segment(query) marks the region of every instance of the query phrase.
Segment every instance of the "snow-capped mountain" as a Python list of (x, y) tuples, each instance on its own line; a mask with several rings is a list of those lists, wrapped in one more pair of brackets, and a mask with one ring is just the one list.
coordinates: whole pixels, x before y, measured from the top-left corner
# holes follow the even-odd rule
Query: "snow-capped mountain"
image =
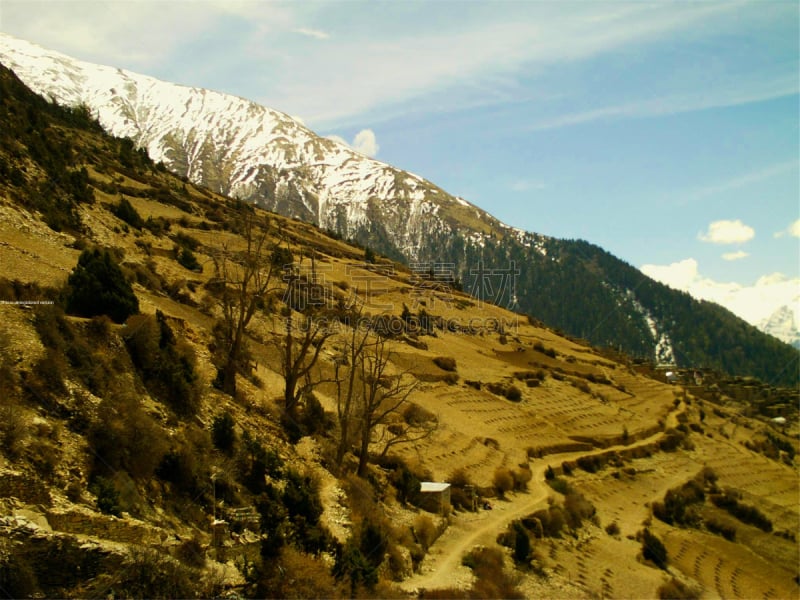
[(450, 195), (420, 177), (359, 154), (341, 143), (320, 137), (288, 115), (232, 95), (174, 84), (125, 70), (83, 62), (8, 35), (0, 34), (0, 59), (32, 90), (63, 105), (86, 105), (110, 134), (132, 139), (138, 147), (145, 148), (154, 161), (164, 163), (171, 171), (219, 192), (255, 202), (271, 210), (310, 221), (349, 237), (379, 221), (391, 243), (408, 258), (418, 259), (424, 239), (434, 233), (445, 234), (465, 216), (478, 223), (482, 234), (499, 229), (514, 231), (468, 202)]
[[(766, 379), (793, 378), (785, 369), (776, 371), (774, 356), (792, 348), (773, 349), (778, 340), (760, 333), (712, 303), (698, 302), (655, 281), (600, 248), (580, 240), (560, 240), (510, 227), (468, 202), (411, 173), (367, 157), (336, 141), (322, 138), (286, 114), (228, 94), (173, 84), (124, 70), (80, 61), (0, 32), (0, 60), (32, 91), (64, 105), (86, 106), (111, 135), (128, 138), (171, 171), (218, 192), (248, 200), (279, 213), (308, 221), (369, 246), (380, 254), (448, 272), (475, 296), (527, 313), (568, 334), (586, 339), (594, 345), (619, 348), (634, 356), (686, 366), (708, 366), (725, 371), (755, 375)], [(728, 352), (729, 347), (747, 348), (746, 352)], [(793, 353), (783, 364), (796, 359)]]
[(783, 305), (767, 318), (761, 321), (758, 325), (759, 329), (797, 348), (800, 348), (800, 335), (795, 318), (795, 313), (790, 306)]

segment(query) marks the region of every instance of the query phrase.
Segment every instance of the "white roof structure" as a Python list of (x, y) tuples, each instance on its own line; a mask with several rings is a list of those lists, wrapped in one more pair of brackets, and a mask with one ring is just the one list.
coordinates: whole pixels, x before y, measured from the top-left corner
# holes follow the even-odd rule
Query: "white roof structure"
[(451, 484), (444, 482), (421, 482), (420, 487), (420, 492), (424, 493), (429, 492), (441, 492), (449, 488)]

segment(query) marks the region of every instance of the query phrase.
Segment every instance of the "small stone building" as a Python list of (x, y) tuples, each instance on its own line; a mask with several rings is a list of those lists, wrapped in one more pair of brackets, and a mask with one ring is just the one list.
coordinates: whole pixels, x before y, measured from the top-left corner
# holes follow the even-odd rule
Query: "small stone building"
[(450, 506), (450, 484), (445, 482), (421, 482), (420, 487), (420, 506), (426, 510), (439, 514), (445, 514)]

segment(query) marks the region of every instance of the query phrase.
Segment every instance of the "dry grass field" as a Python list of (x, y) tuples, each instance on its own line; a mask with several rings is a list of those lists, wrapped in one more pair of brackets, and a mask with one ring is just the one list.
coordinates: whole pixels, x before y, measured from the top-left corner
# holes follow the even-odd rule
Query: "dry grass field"
[[(532, 536), (536, 568), (517, 568), (518, 587), (526, 597), (656, 598), (662, 585), (676, 577), (702, 598), (798, 598), (798, 532), (800, 520), (797, 461), (769, 458), (744, 447), (771, 425), (731, 402), (717, 415), (717, 406), (637, 370), (627, 361), (618, 361), (496, 306), (484, 305), (457, 291), (421, 288), (407, 269), (382, 258), (377, 265), (365, 265), (362, 251), (318, 232), (314, 227), (273, 216), (277, 243), (290, 249), (303, 270), (311, 268), (311, 255), (329, 293), (340, 298), (360, 296), (367, 312), (400, 316), (405, 305), (416, 312), (421, 308), (448, 325), (416, 337), (396, 336), (388, 341), (392, 373), (406, 373), (417, 381), (410, 400), (436, 416), (438, 427), (430, 437), (392, 450), (407, 463), (430, 473), (435, 481), (448, 481), (458, 471), (484, 493), (493, 510), (452, 511), (443, 534), (431, 545), (417, 572), (406, 577), (394, 593), (415, 594), (421, 590), (467, 588), (475, 579), (461, 558), (475, 546), (496, 546), (497, 538), (509, 525), (565, 499), (544, 480), (549, 467), (594, 506), (594, 516), (579, 528), (554, 537)], [(242, 238), (229, 231), (201, 228), (208, 195), (190, 188), (193, 214), (151, 199), (131, 195), (128, 199), (143, 218), (163, 218), (171, 221), (170, 236), (180, 233), (197, 240), (200, 269), (191, 272), (175, 261), (173, 238), (125, 228), (103, 205), (118, 199), (98, 193), (96, 205), (80, 208), (92, 242), (122, 250), (125, 270), (140, 273), (134, 286), (143, 314), (161, 311), (180, 324), (181, 337), (194, 349), (205, 395), (197, 421), (207, 427), (221, 406), (228, 406), (240, 427), (281, 438), (278, 419), (283, 382), (278, 364), (283, 321), (274, 315), (259, 316), (251, 327), (249, 344), (255, 384), (243, 378), (241, 397), (234, 401), (209, 386), (215, 375), (208, 346), (216, 314), (203, 297), (213, 272), (211, 255), (222, 247), (242, 249)], [(54, 233), (31, 215), (7, 203), (0, 204), (0, 277), (54, 287), (62, 286), (79, 255), (71, 235)], [(771, 533), (741, 522), (705, 500), (700, 510), (701, 524), (713, 518), (737, 528), (735, 542), (709, 532), (708, 528), (670, 525), (653, 517), (652, 504), (693, 478), (706, 467), (715, 472), (719, 490), (736, 490), (742, 503), (756, 507), (774, 524)], [(343, 481), (325, 469), (326, 455), (309, 437), (296, 448), (279, 444), (288, 459), (311, 468), (322, 483), (325, 520), (338, 539), (346, 540), (354, 518)], [(14, 340), (17, 368), (25, 372), (44, 352), (26, 307), (8, 304), (0, 306), (3, 331)], [(665, 571), (644, 560), (638, 535), (646, 526), (664, 542), (668, 559)], [(530, 470), (530, 481), (500, 499), (494, 495), (497, 469)], [(64, 432), (60, 472), (81, 466), (78, 437)], [(400, 505), (388, 494), (382, 508), (398, 523), (416, 519), (419, 511)], [(320, 378), (331, 376), (341, 343), (336, 337), (321, 353)], [(328, 381), (314, 390), (324, 409), (335, 412), (335, 387)], [(604, 457), (593, 473), (579, 466), (585, 457)], [(144, 271), (156, 275), (165, 283), (159, 288), (144, 284)], [(797, 423), (791, 423), (787, 438), (797, 447)], [(21, 468), (8, 457), (1, 458), (2, 468)], [(433, 359), (453, 359), (452, 368), (442, 368)], [(52, 491), (59, 503), (71, 504), (61, 491)], [(128, 187), (145, 185), (125, 178)], [(29, 407), (24, 412), (31, 419), (36, 411)], [(663, 446), (674, 435), (675, 447)], [(613, 522), (618, 532), (605, 531)]]

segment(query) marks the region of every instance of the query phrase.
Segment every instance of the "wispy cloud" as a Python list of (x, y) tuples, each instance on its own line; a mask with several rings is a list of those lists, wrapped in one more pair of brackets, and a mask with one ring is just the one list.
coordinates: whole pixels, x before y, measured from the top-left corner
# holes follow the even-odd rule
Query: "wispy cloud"
[(209, 31), (219, 30), (218, 38), (205, 41), (207, 46), (230, 44), (219, 24), (226, 20), (239, 20), (243, 23), (257, 23), (260, 29), (274, 31), (289, 28), (293, 20), (287, 7), (276, 2), (255, 2), (243, 0), (206, 0), (202, 2), (163, 2), (155, 0), (138, 0), (134, 2), (83, 0), (3, 0), (0, 9), (0, 27), (4, 31), (52, 49), (58, 50), (81, 59), (137, 70), (150, 70), (168, 62), (181, 47), (205, 39)]
[[(445, 102), (430, 102), (434, 109), (458, 110), (473, 106), (517, 101), (519, 78), (534, 76), (543, 69), (563, 63), (584, 60), (628, 46), (649, 45), (674, 32), (705, 25), (707, 19), (730, 14), (737, 6), (732, 3), (661, 5), (642, 5), (608, 15), (606, 5), (572, 5), (568, 11), (546, 3), (522, 3), (507, 11), (495, 11), (494, 15), (477, 23), (461, 22), (460, 15), (454, 14), (442, 26), (435, 28), (415, 27), (413, 34), (381, 35), (380, 30), (367, 37), (356, 34), (318, 52), (314, 58), (314, 72), (303, 78), (284, 82), (280, 89), (285, 98), (278, 97), (273, 100), (281, 106), (297, 100), (305, 105), (300, 111), (316, 124), (341, 125), (350, 116), (372, 112), (378, 118), (402, 105), (413, 112), (418, 106), (411, 100), (441, 92)], [(597, 23), (598, 17), (604, 20), (602, 28)]]
[(330, 34), (320, 30), (302, 27), (291, 30), (295, 33), (299, 34), (320, 40), (327, 40), (331, 38)]
[(713, 89), (701, 94), (668, 95), (663, 97), (619, 104), (559, 115), (536, 121), (525, 128), (529, 131), (541, 131), (598, 122), (626, 119), (633, 119), (666, 116), (709, 109), (730, 107), (766, 101), (798, 94), (799, 90), (797, 78), (793, 76), (786, 76), (771, 80), (750, 82), (747, 89)]
[[(708, 31), (737, 31), (747, 19), (771, 12), (773, 21), (797, 16), (791, 6), (772, 5), (769, 11), (752, 2), (640, 3), (621, 6), (604, 3), (505, 3), (502, 11), (474, 2), (468, 12), (451, 3), (384, 3), (379, 11), (363, 11), (364, 3), (298, 3), (209, 0), (202, 2), (101, 2), (89, 0), (2, 0), (0, 28), (13, 34), (84, 59), (153, 73), (174, 74), (179, 67), (172, 62), (201, 48), (206, 64), (183, 67), (203, 76), (192, 84), (228, 91), (304, 117), (312, 127), (334, 129), (366, 121), (371, 123), (411, 112), (450, 112), (492, 105), (509, 105), (534, 94), (532, 84), (545, 72), (617, 52), (638, 56), (663, 41)], [(747, 103), (797, 93), (796, 69), (789, 65), (760, 75), (762, 79), (744, 82), (737, 72), (713, 83), (705, 93), (685, 93), (696, 88), (693, 82), (677, 82), (658, 97), (614, 104), (613, 97), (565, 113), (547, 116), (526, 124), (530, 130), (554, 129), (604, 120), (647, 117)], [(248, 49), (245, 53), (231, 51), (231, 46)]]
[(721, 220), (710, 223), (706, 232), (702, 232), (697, 235), (699, 240), (716, 244), (730, 244), (743, 243), (752, 239), (755, 235), (754, 229), (738, 220)]
[(727, 261), (735, 261), (743, 259), (749, 256), (749, 253), (739, 250), (741, 251), (730, 252), (722, 254), (722, 258)]
[(684, 202), (700, 200), (706, 198), (761, 182), (782, 174), (796, 170), (800, 167), (800, 163), (796, 158), (771, 165), (740, 175), (736, 176), (725, 181), (715, 183), (691, 190), (681, 196)]

